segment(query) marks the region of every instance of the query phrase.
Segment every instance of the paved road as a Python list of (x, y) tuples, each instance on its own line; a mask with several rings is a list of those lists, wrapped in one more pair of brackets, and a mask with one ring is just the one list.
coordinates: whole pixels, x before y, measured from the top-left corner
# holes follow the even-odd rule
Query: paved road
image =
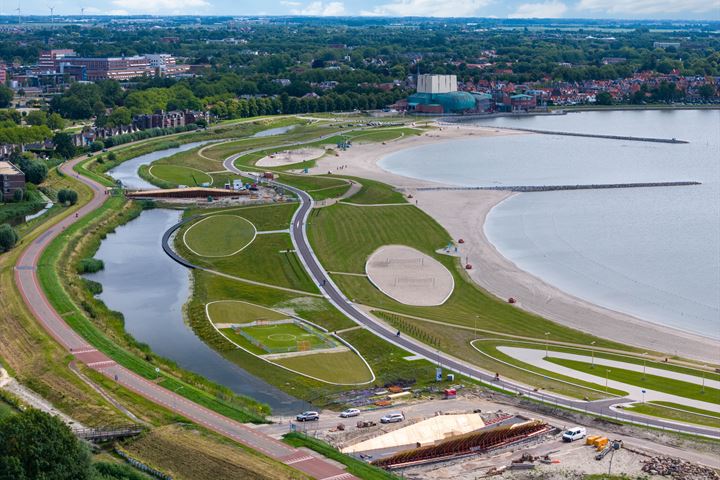
[[(23, 299), (37, 320), (57, 342), (72, 353), (76, 359), (139, 395), (215, 432), (234, 440), (320, 480), (348, 480), (356, 478), (328, 461), (295, 449), (252, 428), (220, 415), (150, 381), (121, 366), (88, 343), (73, 330), (50, 304), (39, 284), (38, 269), (47, 267), (39, 264), (39, 260), (46, 247), (68, 227), (101, 206), (108, 197), (103, 185), (84, 177), (77, 178), (93, 190), (93, 196), (89, 203), (80, 208), (77, 214), (65, 218), (42, 234), (25, 247), (15, 266), (15, 280)], [(86, 158), (82, 157), (61, 165), (61, 171), (67, 176), (77, 176), (71, 168)]]
[[(300, 200), (300, 206), (293, 217), (291, 227), (291, 236), (296, 250), (304, 266), (321, 290), (322, 294), (346, 316), (378, 336), (414, 354), (436, 363), (445, 369), (453, 371), (488, 384), (502, 387), (538, 400), (581, 411), (612, 417), (627, 422), (718, 438), (720, 435), (716, 429), (687, 425), (636, 415), (611, 409), (611, 405), (627, 403), (632, 399), (612, 399), (588, 402), (561, 397), (545, 392), (539, 393), (524, 385), (506, 381), (496, 382), (493, 375), (467, 362), (438, 351), (407, 336), (395, 336), (396, 331), (376, 319), (366, 314), (346, 297), (334, 283), (323, 267), (309, 243), (305, 224), (315, 203), (308, 193), (294, 187), (274, 182), (279, 186), (288, 189), (297, 195)], [(234, 160), (240, 155), (232, 155), (223, 162), (226, 169), (237, 174), (243, 173), (234, 165)]]

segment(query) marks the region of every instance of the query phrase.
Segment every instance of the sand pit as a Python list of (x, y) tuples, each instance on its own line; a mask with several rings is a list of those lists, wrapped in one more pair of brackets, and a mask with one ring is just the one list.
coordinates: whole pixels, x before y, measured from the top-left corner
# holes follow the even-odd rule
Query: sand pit
[(454, 287), (454, 280), (451, 274), (441, 263), (429, 256), (413, 248), (401, 245), (387, 245), (379, 248), (370, 256), (366, 264), (366, 272), (371, 282), (384, 293), (395, 300), (407, 305), (420, 306), (437, 306), (445, 302), (452, 292)]
[(277, 152), (271, 155), (266, 156), (257, 161), (255, 165), (259, 167), (275, 167), (288, 165), (314, 159), (315, 159), (325, 154), (325, 149), (315, 148), (299, 148), (301, 149), (288, 150)]
[(378, 449), (392, 448), (400, 446), (414, 445), (418, 443), (422, 445), (431, 445), (435, 442), (453, 436), (460, 435), (486, 427), (480, 414), (472, 413), (473, 414), (440, 415), (399, 429), (356, 444), (343, 449), (342, 453), (349, 453), (366, 451)]

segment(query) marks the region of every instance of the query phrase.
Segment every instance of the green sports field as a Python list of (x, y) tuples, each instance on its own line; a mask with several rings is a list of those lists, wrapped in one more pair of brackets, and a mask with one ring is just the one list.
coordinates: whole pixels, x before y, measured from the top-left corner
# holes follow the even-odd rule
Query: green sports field
[(202, 218), (192, 223), (183, 234), (183, 240), (188, 248), (199, 256), (214, 257), (230, 256), (237, 253), (252, 242), (255, 236), (255, 228), (252, 223), (242, 217), (231, 214), (219, 214)]
[(240, 328), (239, 330), (250, 336), (271, 352), (292, 351), (298, 350), (300, 342), (307, 342), (309, 349), (328, 348), (334, 346), (333, 343), (326, 338), (320, 332), (312, 333), (299, 326), (294, 323), (286, 323), (282, 324), (274, 324), (245, 327)]

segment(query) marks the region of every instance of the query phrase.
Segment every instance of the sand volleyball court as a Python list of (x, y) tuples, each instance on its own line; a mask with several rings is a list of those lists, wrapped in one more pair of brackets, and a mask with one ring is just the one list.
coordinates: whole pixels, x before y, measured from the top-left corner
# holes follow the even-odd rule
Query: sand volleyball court
[(435, 306), (444, 303), (453, 291), (454, 285), (454, 279), (446, 267), (431, 257), (413, 248), (400, 245), (387, 245), (379, 248), (370, 256), (366, 264), (366, 272), (371, 282), (385, 294), (397, 301), (407, 305), (420, 306)]
[(287, 150), (274, 153), (264, 157), (257, 161), (255, 165), (259, 167), (275, 167), (288, 165), (314, 159), (315, 159), (325, 154), (325, 150), (320, 148), (301, 148), (299, 149)]

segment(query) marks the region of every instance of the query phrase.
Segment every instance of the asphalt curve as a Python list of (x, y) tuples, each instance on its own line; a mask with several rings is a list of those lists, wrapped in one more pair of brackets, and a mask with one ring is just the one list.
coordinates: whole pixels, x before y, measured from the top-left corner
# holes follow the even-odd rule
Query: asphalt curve
[(20, 256), (15, 266), (15, 280), (22, 298), (37, 320), (50, 335), (79, 361), (139, 395), (221, 435), (234, 440), (320, 480), (348, 480), (356, 478), (334, 464), (296, 449), (229, 418), (220, 415), (148, 380), (123, 367), (88, 343), (70, 327), (50, 304), (40, 285), (37, 274), (39, 268), (49, 268), (38, 264), (40, 257), (51, 241), (63, 233), (65, 229), (102, 205), (108, 197), (104, 186), (90, 179), (76, 175), (72, 168), (87, 157), (82, 157), (63, 164), (60, 169), (66, 176), (73, 176), (93, 190), (93, 198), (78, 210), (77, 214), (66, 217), (28, 244)]
[[(649, 417), (633, 415), (610, 407), (617, 404), (626, 403), (633, 400), (628, 398), (591, 401), (574, 400), (544, 392), (539, 392), (526, 386), (509, 381), (496, 381), (493, 374), (468, 363), (432, 348), (407, 336), (396, 336), (396, 332), (354, 306), (333, 282), (318, 260), (307, 238), (306, 221), (315, 203), (308, 193), (294, 187), (273, 182), (279, 186), (295, 193), (300, 201), (300, 207), (292, 218), (291, 235), (296, 251), (305, 267), (325, 297), (350, 319), (363, 326), (376, 335), (414, 354), (436, 363), (441, 367), (494, 386), (518, 393), (537, 400), (573, 410), (610, 417), (620, 421), (669, 430), (716, 438), (720, 438), (720, 431), (716, 429), (689, 425)], [(224, 168), (237, 174), (243, 173), (233, 164), (238, 155), (233, 155), (224, 160)]]

